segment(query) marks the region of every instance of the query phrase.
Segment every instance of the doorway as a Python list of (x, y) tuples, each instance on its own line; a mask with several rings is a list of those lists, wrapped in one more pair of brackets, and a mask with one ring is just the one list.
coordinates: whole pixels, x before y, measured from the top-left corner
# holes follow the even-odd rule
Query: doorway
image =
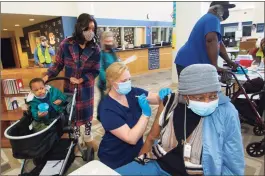
[(42, 35), (41, 34), (39, 30), (37, 31), (33, 31), (28, 33), (30, 45), (32, 55), (33, 53), (34, 55), (35, 48), (36, 48), (39, 43), (40, 45), (40, 38), (38, 38)]
[(1, 60), (3, 68), (3, 69), (10, 68), (16, 68), (16, 65), (13, 53), (12, 42), (11, 43), (11, 38), (1, 38)]

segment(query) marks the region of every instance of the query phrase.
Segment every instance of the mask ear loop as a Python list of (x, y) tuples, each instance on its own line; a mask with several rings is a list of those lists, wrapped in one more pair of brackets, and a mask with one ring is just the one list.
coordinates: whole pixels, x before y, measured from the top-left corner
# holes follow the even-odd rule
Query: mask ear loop
[[(112, 87), (116, 90), (114, 91), (118, 92), (119, 86), (118, 87), (118, 88), (117, 90), (113, 84)], [(119, 85), (119, 83), (115, 82), (117, 85)]]

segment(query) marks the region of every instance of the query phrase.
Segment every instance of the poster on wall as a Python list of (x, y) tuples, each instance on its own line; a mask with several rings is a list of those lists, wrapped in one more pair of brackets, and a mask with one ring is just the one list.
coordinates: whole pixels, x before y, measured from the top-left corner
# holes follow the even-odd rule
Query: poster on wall
[(114, 40), (117, 42), (118, 46), (121, 46), (121, 28), (119, 27), (110, 27), (109, 29), (112, 33), (113, 31)]
[(160, 67), (160, 61), (159, 48), (149, 48), (148, 51), (148, 64), (149, 70), (159, 69)]
[(134, 28), (125, 27), (124, 30), (124, 40), (130, 44), (134, 44)]

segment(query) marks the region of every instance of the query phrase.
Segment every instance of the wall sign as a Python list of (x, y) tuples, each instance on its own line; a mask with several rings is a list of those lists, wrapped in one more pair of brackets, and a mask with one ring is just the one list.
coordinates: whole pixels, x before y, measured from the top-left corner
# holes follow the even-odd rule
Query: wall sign
[(148, 62), (149, 70), (159, 69), (160, 67), (160, 61), (159, 48), (149, 48), (148, 51)]
[(264, 31), (264, 23), (259, 23), (261, 24), (257, 24), (257, 27), (256, 32), (259, 33), (263, 33)]

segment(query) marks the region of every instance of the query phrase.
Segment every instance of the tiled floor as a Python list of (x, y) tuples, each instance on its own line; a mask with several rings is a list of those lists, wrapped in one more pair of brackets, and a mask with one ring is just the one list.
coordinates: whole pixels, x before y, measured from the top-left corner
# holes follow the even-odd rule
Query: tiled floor
[[(167, 87), (171, 85), (171, 70), (155, 73), (134, 77), (132, 80), (133, 85), (147, 90), (156, 92), (163, 87)], [(11, 149), (1, 149), (1, 168), (2, 172), (1, 175), (16, 175), (19, 173), (21, 165), (21, 161), (13, 158)], [(248, 175), (264, 175), (264, 157), (259, 158), (255, 158), (249, 157), (245, 152), (246, 169), (245, 174)], [(242, 124), (242, 132), (244, 143), (244, 147), (251, 142), (256, 142), (261, 140), (261, 137), (254, 136), (252, 131), (252, 127), (248, 125)], [(93, 135), (98, 144), (100, 143), (104, 131), (100, 123), (94, 118), (92, 127)], [(80, 157), (76, 159), (70, 168), (69, 167), (68, 173), (69, 173), (81, 166), (85, 164)], [(151, 120), (148, 125), (147, 130), (145, 134), (147, 134), (151, 127), (153, 121)], [(99, 95), (96, 89), (95, 98), (96, 105), (98, 100)], [(153, 106), (153, 117), (156, 114), (157, 106)], [(176, 87), (172, 87), (173, 91)], [(96, 108), (95, 110), (95, 117), (96, 115)]]

